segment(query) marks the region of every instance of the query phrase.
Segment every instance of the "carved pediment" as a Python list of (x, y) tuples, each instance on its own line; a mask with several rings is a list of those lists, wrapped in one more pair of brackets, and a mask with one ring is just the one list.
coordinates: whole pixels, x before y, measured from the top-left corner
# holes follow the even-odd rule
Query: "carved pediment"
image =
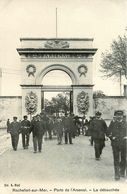
[(45, 48), (50, 49), (63, 49), (66, 48), (64, 49), (69, 48), (69, 43), (67, 41), (57, 40), (50, 40), (46, 42), (44, 46)]

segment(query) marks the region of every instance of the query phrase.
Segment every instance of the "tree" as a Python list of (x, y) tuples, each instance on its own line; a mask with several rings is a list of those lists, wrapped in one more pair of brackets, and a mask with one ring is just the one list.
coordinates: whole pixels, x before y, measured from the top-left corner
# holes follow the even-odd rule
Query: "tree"
[(53, 115), (51, 114), (55, 113), (55, 109), (53, 105), (52, 101), (50, 101), (46, 99), (45, 100), (45, 110), (48, 114)]
[[(106, 96), (103, 91), (99, 90), (93, 92), (94, 103), (95, 109), (97, 109), (99, 104), (99, 99), (97, 98), (104, 98), (102, 97)], [(104, 101), (103, 104), (104, 105), (105, 105)]]
[(121, 76), (125, 76), (127, 79), (127, 75), (126, 58), (127, 40), (126, 36), (120, 37), (122, 36), (118, 36), (118, 40), (115, 40), (112, 42), (110, 51), (106, 51), (104, 54), (103, 52), (101, 58), (101, 62), (100, 67), (101, 65), (101, 69), (100, 71), (104, 73), (104, 76), (108, 78), (113, 76), (122, 78), (121, 77)]
[(106, 96), (103, 91), (99, 90), (93, 92), (93, 97), (96, 98), (102, 97)]
[(69, 93), (65, 92), (66, 93), (61, 93), (57, 94), (57, 96), (52, 98), (51, 101), (50, 101), (46, 99), (45, 102), (45, 110), (47, 113), (52, 115), (54, 113), (58, 115), (59, 115), (60, 112), (64, 112), (66, 114), (70, 109), (70, 102)]

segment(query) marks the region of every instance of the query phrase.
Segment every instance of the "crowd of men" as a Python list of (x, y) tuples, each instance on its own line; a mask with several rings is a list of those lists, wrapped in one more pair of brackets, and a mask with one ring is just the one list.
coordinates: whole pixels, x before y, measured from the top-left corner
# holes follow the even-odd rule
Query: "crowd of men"
[(105, 146), (105, 142), (106, 138), (110, 138), (113, 152), (114, 164), (115, 180), (119, 180), (121, 177), (125, 177), (127, 174), (127, 125), (125, 117), (123, 111), (115, 111), (113, 118), (108, 127), (105, 121), (101, 117), (101, 113), (97, 111), (94, 117), (90, 117), (89, 121), (84, 117), (80, 118), (71, 114), (67, 114), (63, 117), (50, 118), (45, 112), (41, 113), (37, 115), (32, 118), (31, 122), (29, 121), (27, 116), (25, 115), (23, 120), (20, 122), (17, 121), (17, 117), (13, 117), (13, 121), (10, 123), (8, 119), (7, 124), (7, 131), (11, 133), (12, 146), (15, 151), (17, 150), (19, 136), (20, 132), (22, 136), (22, 143), (23, 149), (28, 149), (29, 143), (29, 138), (31, 132), (33, 135), (33, 143), (34, 153), (41, 152), (42, 150), (42, 143), (44, 134), (48, 134), (50, 139), (52, 139), (52, 136), (55, 135), (57, 136), (57, 145), (61, 145), (63, 141), (63, 136), (64, 138), (65, 144), (73, 144), (72, 140), (81, 133), (91, 137), (90, 140), (92, 146), (94, 143), (95, 158), (98, 162), (100, 160), (103, 149)]
[(50, 140), (51, 139), (53, 135), (57, 136), (58, 145), (62, 144), (63, 140), (63, 136), (64, 136), (65, 144), (73, 144), (71, 139), (77, 135), (79, 135), (78, 132), (80, 126), (79, 125), (80, 122), (75, 122), (74, 116), (70, 114), (71, 115), (67, 115), (67, 114), (63, 117), (50, 117), (44, 113), (39, 113), (41, 114), (38, 114), (32, 118), (31, 122), (29, 121), (27, 116), (26, 115), (24, 116), (22, 121), (17, 121), (17, 117), (13, 117), (13, 122), (12, 120), (11, 124), (8, 118), (7, 125), (7, 132), (9, 132), (11, 134), (12, 146), (15, 151), (17, 150), (18, 143), (19, 137), (20, 132), (22, 136), (22, 143), (23, 149), (28, 149), (29, 143), (29, 137), (31, 132), (33, 136), (33, 141), (34, 153), (37, 153), (37, 147), (39, 152), (43, 151), (42, 150), (42, 142), (43, 136), (48, 134)]

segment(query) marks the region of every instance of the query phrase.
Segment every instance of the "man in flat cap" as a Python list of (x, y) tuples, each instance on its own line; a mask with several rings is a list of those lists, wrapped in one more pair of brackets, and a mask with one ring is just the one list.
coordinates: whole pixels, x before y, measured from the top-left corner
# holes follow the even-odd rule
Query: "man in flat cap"
[(20, 131), (20, 127), (21, 127), (19, 122), (17, 121), (17, 117), (14, 116), (13, 118), (13, 122), (11, 122), (10, 127), (10, 131), (12, 144), (13, 150), (16, 151), (17, 149), (19, 138)]
[(105, 136), (107, 133), (107, 126), (105, 121), (101, 118), (101, 114), (100, 112), (96, 112), (95, 117), (90, 123), (89, 129), (91, 134), (92, 140), (93, 138), (95, 153), (95, 158), (96, 160), (100, 160), (100, 157), (102, 153), (102, 151), (105, 146)]
[(111, 122), (109, 126), (108, 133), (108, 135), (111, 141), (112, 151), (113, 149), (114, 166), (115, 176), (115, 180), (119, 180), (121, 176), (122, 177), (125, 177), (126, 162), (127, 152), (127, 133), (127, 124), (124, 118), (124, 114), (123, 111), (115, 111), (114, 114), (113, 120)]

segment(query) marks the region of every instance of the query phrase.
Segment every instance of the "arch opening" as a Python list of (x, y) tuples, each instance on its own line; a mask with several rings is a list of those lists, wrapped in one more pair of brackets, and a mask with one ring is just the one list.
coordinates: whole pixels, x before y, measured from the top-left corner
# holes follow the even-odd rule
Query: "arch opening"
[[(71, 84), (73, 85), (77, 84), (77, 79), (75, 74), (71, 69), (64, 65), (60, 64), (52, 64), (54, 65), (50, 65), (45, 68), (37, 75), (36, 80), (36, 84), (42, 84), (42, 81), (46, 74), (50, 72), (51, 71), (56, 71), (54, 70), (58, 71), (56, 70), (62, 71), (65, 76), (66, 73), (66, 77), (68, 74), (68, 76), (71, 80)], [(55, 78), (56, 80), (56, 75)]]
[(72, 79), (70, 77), (65, 71), (61, 70), (51, 70), (47, 72), (42, 79), (42, 84), (45, 85), (72, 85)]

